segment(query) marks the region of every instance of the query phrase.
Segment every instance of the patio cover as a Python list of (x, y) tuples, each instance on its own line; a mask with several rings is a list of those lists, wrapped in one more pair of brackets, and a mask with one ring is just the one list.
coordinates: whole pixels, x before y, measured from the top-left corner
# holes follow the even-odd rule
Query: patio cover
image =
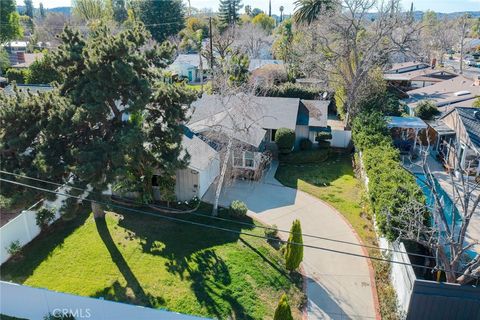
[(390, 128), (394, 128), (415, 129), (425, 129), (428, 127), (426, 123), (421, 119), (417, 117), (399, 117), (391, 116), (393, 117), (388, 117), (386, 118), (387, 122), (387, 127)]

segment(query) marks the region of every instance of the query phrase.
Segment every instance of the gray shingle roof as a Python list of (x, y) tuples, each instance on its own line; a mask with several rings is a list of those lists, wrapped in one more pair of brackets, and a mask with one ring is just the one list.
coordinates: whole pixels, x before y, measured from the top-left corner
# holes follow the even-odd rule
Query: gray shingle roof
[(470, 139), (475, 146), (476, 149), (480, 151), (480, 108), (471, 108), (457, 107), (456, 110), (463, 124)]
[(187, 152), (190, 156), (190, 162), (188, 167), (199, 171), (206, 169), (214, 158), (217, 157), (217, 153), (212, 147), (202, 140), (197, 136), (190, 132), (186, 132), (182, 138), (182, 144), (183, 150)]
[[(17, 84), (17, 90), (22, 93), (28, 93), (26, 92), (34, 93), (52, 91), (53, 87), (49, 85), (27, 85)], [(4, 90), (5, 94), (12, 95), (14, 94), (14, 89), (13, 85), (9, 84)]]

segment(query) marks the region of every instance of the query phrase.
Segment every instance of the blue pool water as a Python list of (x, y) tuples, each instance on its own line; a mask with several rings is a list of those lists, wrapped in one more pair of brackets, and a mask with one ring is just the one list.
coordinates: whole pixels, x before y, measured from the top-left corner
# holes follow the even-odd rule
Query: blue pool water
[[(454, 204), (452, 200), (446, 192), (442, 189), (437, 180), (435, 179), (436, 187), (442, 199), (445, 213), (448, 224), (451, 226), (452, 220), (452, 214), (454, 214), (455, 222), (456, 227), (461, 225), (462, 218), (457, 208)], [(425, 175), (421, 174), (415, 174), (417, 183), (421, 188), (425, 196), (427, 206), (430, 212), (434, 211), (433, 210), (435, 200), (431, 191), (425, 182)], [(467, 251), (467, 253), (471, 258), (475, 258), (476, 252), (472, 251)], [(433, 225), (434, 221), (431, 218), (431, 224)]]

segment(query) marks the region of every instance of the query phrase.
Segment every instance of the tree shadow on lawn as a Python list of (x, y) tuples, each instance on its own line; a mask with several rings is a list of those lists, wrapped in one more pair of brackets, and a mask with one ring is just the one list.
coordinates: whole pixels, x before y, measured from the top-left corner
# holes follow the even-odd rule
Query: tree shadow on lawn
[(60, 219), (55, 222), (45, 231), (40, 234), (22, 249), (23, 259), (16, 261), (10, 259), (0, 267), (0, 271), (1, 279), (7, 281), (11, 281), (22, 284), (32, 275), (37, 267), (52, 254), (53, 250), (58, 247), (62, 247), (65, 239), (77, 229), (83, 225), (91, 213), (91, 209), (81, 206), (74, 219), (66, 221)]
[[(101, 238), (110, 254), (112, 260), (116, 265), (127, 283), (127, 288), (122, 287), (117, 281), (112, 284), (112, 286), (105, 288), (95, 293), (95, 296), (102, 296), (110, 300), (127, 301), (131, 303), (150, 307), (165, 304), (163, 298), (154, 296), (145, 292), (135, 275), (131, 270), (127, 262), (113, 240), (107, 225), (105, 218), (96, 218), (95, 222), (97, 230)], [(132, 290), (131, 295), (128, 291), (128, 287)]]
[[(123, 218), (119, 222), (119, 226), (133, 232), (141, 241), (143, 251), (149, 254), (162, 256), (168, 260), (165, 264), (167, 271), (177, 275), (183, 280), (190, 280), (192, 289), (199, 303), (206, 308), (209, 313), (220, 319), (225, 318), (230, 312), (234, 314), (236, 319), (253, 319), (247, 313), (245, 309), (228, 287), (232, 282), (229, 267), (221, 257), (211, 248), (230, 243), (236, 243), (239, 239), (239, 234), (197, 226), (179, 222), (173, 222), (158, 217), (122, 212)], [(245, 226), (241, 227), (238, 224), (226, 221), (219, 221), (196, 215), (175, 215), (161, 214), (163, 215), (229, 229), (238, 232), (253, 229)], [(253, 224), (253, 220), (248, 217), (240, 221)], [(218, 300), (226, 301), (230, 307), (226, 309), (226, 305), (220, 304)]]

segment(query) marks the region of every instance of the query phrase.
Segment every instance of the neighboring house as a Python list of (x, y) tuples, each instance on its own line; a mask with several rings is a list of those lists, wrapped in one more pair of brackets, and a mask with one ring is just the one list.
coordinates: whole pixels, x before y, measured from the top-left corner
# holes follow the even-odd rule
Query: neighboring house
[(9, 53), (18, 52), (25, 52), (29, 43), (28, 41), (13, 41), (4, 45), (4, 47)]
[[(44, 92), (53, 90), (53, 87), (49, 85), (44, 85), (38, 84), (40, 85), (34, 85), (16, 84), (17, 90), (22, 93), (29, 93), (27, 92), (33, 93)], [(14, 93), (14, 86), (11, 84), (4, 88), (4, 93), (9, 95), (13, 95)]]
[(405, 73), (417, 70), (426, 69), (432, 67), (427, 63), (415, 61), (410, 61), (412, 62), (394, 63), (392, 64), (391, 68), (390, 68), (383, 73), (388, 74), (398, 74)]
[(437, 83), (433, 85), (417, 89), (407, 92), (408, 98), (403, 100), (402, 102), (406, 107), (406, 111), (411, 115), (415, 115), (415, 109), (419, 102), (423, 100), (430, 100), (438, 107), (440, 111), (444, 111), (452, 105), (463, 102), (470, 101), (480, 95), (480, 78), (472, 80), (461, 75), (454, 78)]
[(444, 162), (447, 167), (451, 169), (457, 169), (457, 158), (460, 162), (460, 166), (464, 169), (468, 171), (470, 175), (480, 176), (480, 109), (476, 108), (456, 107), (437, 120), (429, 123), (431, 130), (434, 134), (435, 140), (433, 145), (433, 149)]
[[(175, 75), (182, 78), (188, 79), (188, 81), (193, 83), (200, 82), (201, 73), (200, 70), (200, 58), (198, 54), (179, 54), (173, 63), (168, 68)], [(203, 74), (204, 79), (210, 70), (208, 62), (205, 58), (202, 57)]]
[(445, 70), (439, 70), (428, 68), (423, 69), (400, 73), (385, 73), (384, 78), (389, 84), (398, 88), (404, 91), (408, 91), (413, 89), (426, 87), (447, 80), (451, 79), (459, 75)]
[(267, 64), (255, 69), (251, 73), (250, 80), (256, 85), (272, 85), (281, 83), (286, 82), (288, 78), (287, 71), (284, 64)]
[(13, 68), (20, 68), (22, 69), (29, 68), (32, 63), (37, 60), (42, 59), (43, 55), (43, 53), (30, 53), (20, 52), (16, 52), (12, 54), (10, 54), (10, 60), (12, 69)]
[(259, 68), (263, 67), (267, 65), (284, 65), (284, 64), (283, 60), (265, 59), (251, 59), (249, 65), (249, 72), (251, 72)]

